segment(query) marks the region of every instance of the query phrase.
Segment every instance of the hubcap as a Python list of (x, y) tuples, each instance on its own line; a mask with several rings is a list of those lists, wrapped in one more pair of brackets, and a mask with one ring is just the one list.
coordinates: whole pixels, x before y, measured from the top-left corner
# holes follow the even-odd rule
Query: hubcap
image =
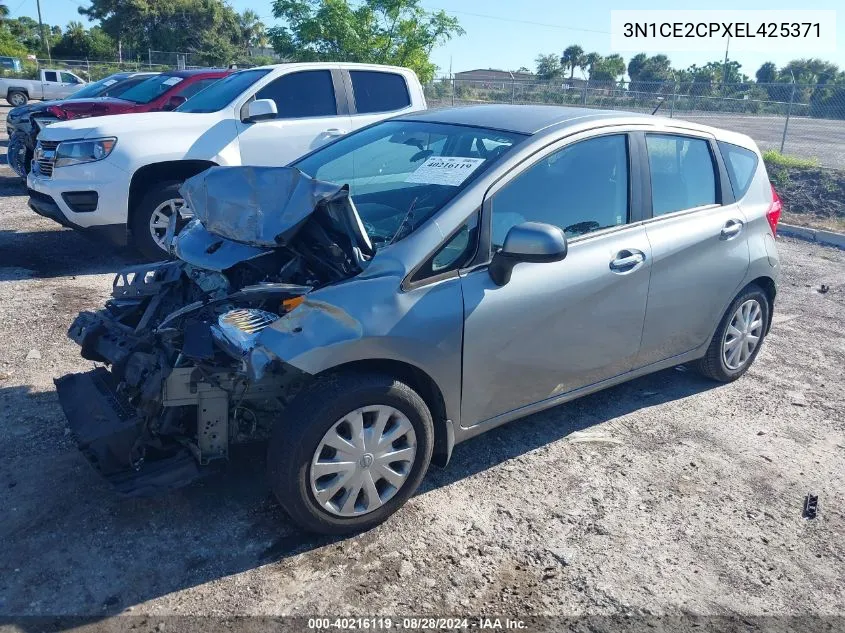
[(404, 485), (411, 471), (416, 455), (417, 447), (414, 429), (407, 417), (395, 408), (384, 405), (371, 405), (352, 411), (333, 424), (323, 437), (314, 454), (310, 469), (311, 490), (317, 502), (323, 509), (336, 516), (350, 517), (370, 513), (388, 502)]
[(749, 359), (760, 342), (763, 328), (762, 315), (762, 308), (757, 300), (752, 299), (741, 304), (734, 314), (725, 332), (723, 340), (723, 359), (726, 366), (732, 370), (737, 370), (744, 366)]
[(193, 215), (192, 211), (186, 206), (184, 199), (178, 198), (174, 198), (163, 202), (156, 207), (151, 216), (149, 226), (151, 236), (157, 245), (163, 250), (167, 250), (164, 241), (171, 217), (174, 213), (178, 213), (177, 226), (177, 230), (181, 228)]

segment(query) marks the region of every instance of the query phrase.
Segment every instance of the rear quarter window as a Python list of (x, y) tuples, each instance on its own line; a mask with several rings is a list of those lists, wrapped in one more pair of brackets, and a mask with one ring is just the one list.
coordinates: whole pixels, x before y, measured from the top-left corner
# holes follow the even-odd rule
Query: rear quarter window
[(757, 168), (758, 158), (756, 153), (746, 148), (725, 142), (719, 141), (718, 146), (724, 161), (736, 200), (743, 198), (747, 192)]
[(410, 97), (404, 77), (394, 73), (371, 71), (349, 71), (352, 84), (357, 113), (371, 113), (395, 111), (410, 106)]

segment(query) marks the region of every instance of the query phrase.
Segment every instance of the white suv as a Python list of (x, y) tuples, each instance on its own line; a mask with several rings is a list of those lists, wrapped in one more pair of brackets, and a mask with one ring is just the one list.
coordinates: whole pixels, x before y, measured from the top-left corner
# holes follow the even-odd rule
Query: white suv
[(390, 116), (426, 109), (422, 86), (412, 70), (397, 67), (340, 63), (294, 63), (242, 70), (220, 80), (172, 112), (127, 114), (71, 121), (46, 127), (40, 134), (28, 183), (31, 209), (64, 225), (92, 232), (120, 246), (130, 241), (145, 255), (156, 260), (163, 256), (162, 243), (171, 215), (178, 212), (180, 223), (190, 216), (178, 191), (184, 180), (214, 165), (281, 166), (337, 137)]

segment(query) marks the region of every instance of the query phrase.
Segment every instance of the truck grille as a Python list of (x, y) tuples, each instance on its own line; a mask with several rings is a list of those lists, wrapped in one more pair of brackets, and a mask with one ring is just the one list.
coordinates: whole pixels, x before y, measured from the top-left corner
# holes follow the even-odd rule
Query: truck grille
[(52, 177), (55, 160), (55, 155), (59, 142), (49, 141), (39, 141), (36, 148), (34, 162), (40, 174), (46, 177)]

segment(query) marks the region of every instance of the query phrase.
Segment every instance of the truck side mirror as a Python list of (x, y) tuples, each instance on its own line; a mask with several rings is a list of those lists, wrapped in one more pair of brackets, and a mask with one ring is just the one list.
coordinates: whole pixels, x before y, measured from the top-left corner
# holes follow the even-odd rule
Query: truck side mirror
[(278, 113), (276, 103), (271, 99), (258, 99), (249, 103), (247, 110), (247, 115), (243, 122), (252, 123), (267, 120), (275, 119)]

